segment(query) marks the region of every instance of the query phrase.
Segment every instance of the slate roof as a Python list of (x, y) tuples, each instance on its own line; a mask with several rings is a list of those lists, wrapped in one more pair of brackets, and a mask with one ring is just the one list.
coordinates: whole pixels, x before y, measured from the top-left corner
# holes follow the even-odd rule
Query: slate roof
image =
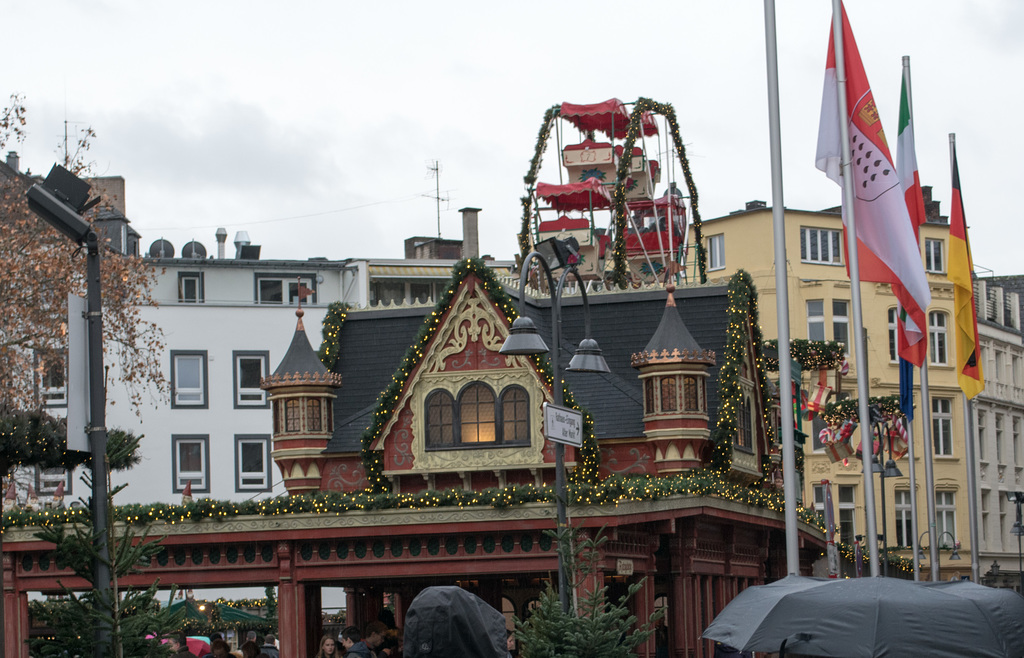
[[(642, 436), (643, 397), (638, 372), (630, 366), (631, 355), (644, 349), (656, 332), (664, 315), (666, 295), (664, 291), (636, 291), (590, 296), (593, 336), (598, 342), (611, 369), (610, 373), (562, 373), (578, 402), (593, 414), (598, 439)], [(335, 430), (325, 453), (360, 451), (360, 437), (370, 423), (380, 393), (387, 387), (430, 310), (421, 307), (409, 309), (354, 311), (348, 313), (340, 335), (339, 359), (335, 371), (342, 375), (343, 384), (334, 403)], [(693, 339), (703, 348), (716, 352), (716, 364), (709, 369), (708, 405), (712, 428), (717, 420), (718, 398), (717, 374), (725, 351), (728, 296), (724, 285), (677, 289), (675, 297), (679, 313)], [(563, 298), (560, 364), (564, 370), (584, 334), (583, 306), (579, 296)], [(527, 300), (527, 313), (536, 323), (541, 336), (550, 344), (551, 331), (550, 300)], [(515, 299), (516, 291), (506, 290)]]
[(292, 341), (284, 357), (274, 373), (274, 378), (288, 374), (325, 374), (327, 370), (313, 349), (304, 330), (303, 323), (300, 315)]

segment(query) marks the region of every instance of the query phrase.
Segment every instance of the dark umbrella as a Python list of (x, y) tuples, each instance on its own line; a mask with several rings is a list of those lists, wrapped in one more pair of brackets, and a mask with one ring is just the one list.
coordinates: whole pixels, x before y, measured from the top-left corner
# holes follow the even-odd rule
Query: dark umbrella
[(456, 586), (436, 586), (426, 588), (415, 597), (405, 617), (404, 638), (405, 657), (414, 658), (453, 657), (491, 658), (507, 658), (506, 640), (507, 636), (504, 615), (475, 595)]
[(1018, 658), (1024, 654), (1024, 626), (1017, 621), (1024, 618), (1024, 599), (1015, 594), (963, 583), (926, 584), (892, 578), (824, 579), (789, 576), (773, 584), (748, 588), (737, 596), (707, 628), (702, 636), (747, 651), (780, 651), (787, 649), (804, 654), (848, 657), (921, 656), (958, 658), (962, 656)]

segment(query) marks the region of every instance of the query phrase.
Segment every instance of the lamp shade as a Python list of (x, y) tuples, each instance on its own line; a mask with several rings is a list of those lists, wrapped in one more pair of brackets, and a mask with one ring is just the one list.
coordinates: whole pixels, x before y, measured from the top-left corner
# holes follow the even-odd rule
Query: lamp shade
[(885, 468), (883, 472), (883, 477), (888, 478), (898, 477), (902, 477), (902, 473), (893, 459), (888, 459), (885, 465)]
[(573, 372), (610, 372), (610, 368), (604, 358), (596, 340), (589, 338), (585, 338), (581, 342), (574, 355), (570, 361), (566, 370)]
[(548, 347), (540, 336), (534, 323), (529, 317), (521, 316), (514, 321), (509, 334), (499, 351), (503, 354), (516, 355), (528, 355), (543, 354), (549, 351)]

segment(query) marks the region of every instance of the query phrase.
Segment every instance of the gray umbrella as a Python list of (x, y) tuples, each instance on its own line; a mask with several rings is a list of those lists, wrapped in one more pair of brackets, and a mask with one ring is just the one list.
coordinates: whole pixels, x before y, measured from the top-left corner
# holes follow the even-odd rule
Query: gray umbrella
[(825, 579), (789, 576), (773, 584), (752, 587), (740, 593), (707, 628), (702, 636), (747, 651), (779, 651), (783, 647), (796, 653), (851, 658), (897, 656), (919, 656), (959, 658), (963, 656), (1018, 658), (1024, 655), (1024, 599), (1012, 591), (988, 588), (968, 583), (922, 583), (892, 578)]

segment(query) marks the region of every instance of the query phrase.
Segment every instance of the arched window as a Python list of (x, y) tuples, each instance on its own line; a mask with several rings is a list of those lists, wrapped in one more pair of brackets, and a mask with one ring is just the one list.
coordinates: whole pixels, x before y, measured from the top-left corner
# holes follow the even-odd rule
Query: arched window
[(524, 389), (518, 386), (509, 386), (501, 392), (501, 415), (502, 423), (501, 442), (506, 444), (517, 443), (528, 443), (530, 438), (529, 425), (529, 397)]
[(931, 311), (928, 316), (929, 322), (930, 350), (930, 363), (934, 365), (945, 365), (948, 363), (947, 356), (947, 317), (945, 313), (937, 311)]
[(301, 415), (302, 409), (300, 400), (296, 398), (292, 398), (285, 401), (285, 428), (286, 432), (301, 432)]
[(698, 387), (698, 378), (694, 376), (684, 376), (684, 385), (683, 389), (684, 403), (684, 410), (688, 412), (697, 412), (702, 411), (699, 401)]
[(309, 398), (306, 403), (306, 419), (308, 432), (322, 432), (321, 406), (321, 400), (318, 398)]
[(455, 445), (455, 406), (453, 398), (447, 391), (439, 390), (431, 392), (426, 401), (426, 445), (431, 448), (438, 447), (449, 447)]
[(674, 375), (660, 377), (661, 399), (661, 412), (678, 411), (677, 391), (677, 383)]
[(496, 439), (495, 415), (495, 397), (493, 391), (485, 384), (477, 382), (466, 386), (459, 396), (460, 433), (459, 442), (465, 444), (494, 443)]

